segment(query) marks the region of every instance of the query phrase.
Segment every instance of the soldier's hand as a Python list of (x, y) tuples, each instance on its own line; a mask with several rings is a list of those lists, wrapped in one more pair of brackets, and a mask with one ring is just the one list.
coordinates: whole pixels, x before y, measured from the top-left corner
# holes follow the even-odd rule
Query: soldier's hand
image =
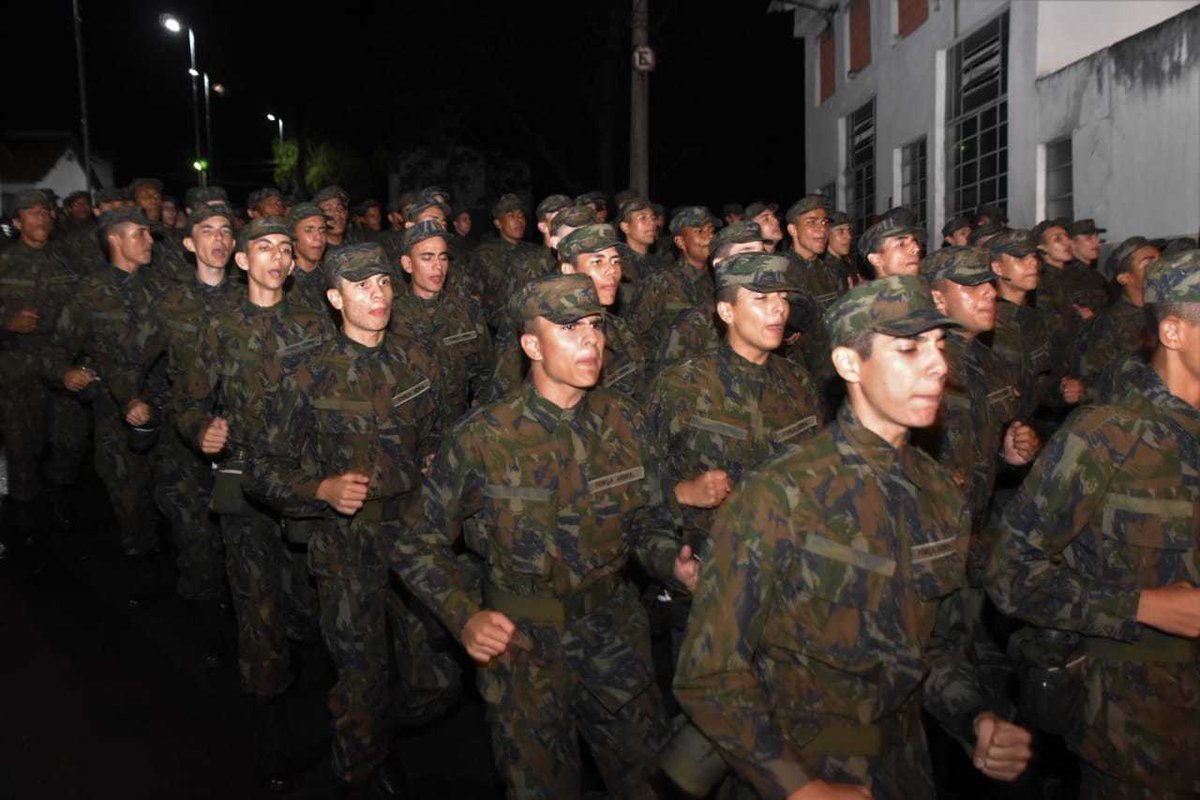
[(436, 453), (431, 452), (425, 455), (422, 462), (421, 475), (424, 477), (428, 476), (430, 468)]
[(865, 787), (843, 784), (830, 784), (820, 779), (816, 779), (788, 795), (787, 800), (860, 800), (873, 798), (873, 794)]
[(1200, 637), (1200, 589), (1185, 581), (1179, 581), (1166, 586), (1142, 590), (1139, 597), (1136, 615), (1136, 620), (1140, 623), (1151, 626), (1170, 634), (1195, 639)]
[(229, 436), (229, 426), (227, 420), (219, 416), (213, 418), (201, 434), (199, 441), (200, 450), (203, 454), (211, 456), (218, 454), (227, 444)]
[(340, 513), (348, 516), (357, 513), (363, 506), (367, 497), (369, 478), (361, 473), (348, 472), (344, 474), (324, 479), (319, 485), (316, 495), (317, 499), (324, 501)]
[(20, 334), (26, 334), (31, 333), (36, 329), (39, 318), (39, 316), (35, 309), (29, 308), (23, 308), (18, 311), (6, 322), (5, 326), (8, 331)]
[(469, 656), (478, 663), (483, 664), (504, 653), (516, 632), (516, 626), (508, 617), (497, 611), (483, 610), (475, 613), (468, 621), (461, 632), (461, 639)]
[(1073, 308), (1080, 318), (1084, 320), (1090, 320), (1094, 318), (1095, 313), (1091, 308), (1077, 304), (1072, 304)]
[(1083, 383), (1078, 378), (1070, 377), (1063, 377), (1060, 382), (1060, 388), (1064, 401), (1069, 404), (1073, 404), (1079, 402), (1083, 394)]
[(1003, 443), (1003, 456), (1006, 463), (1015, 466), (1027, 464), (1032, 460), (1040, 447), (1040, 441), (1034, 429), (1020, 421), (1013, 421), (1006, 431)]
[(1028, 730), (998, 717), (993, 712), (985, 712), (976, 717), (974, 724), (977, 740), (973, 761), (975, 767), (992, 779), (1010, 782), (1016, 780), (1025, 770), (1032, 755), (1031, 745), (1032, 735)]
[(698, 583), (700, 561), (694, 557), (691, 547), (685, 544), (678, 553), (673, 566), (673, 573), (676, 580), (686, 587), (689, 592), (694, 592)]
[(97, 378), (96, 374), (87, 368), (75, 367), (66, 371), (63, 376), (63, 384), (66, 389), (73, 392), (78, 392), (85, 388)]
[(125, 419), (126, 423), (132, 426), (137, 427), (145, 425), (151, 420), (152, 414), (152, 410), (149, 404), (144, 401), (135, 398), (128, 403), (125, 410)]
[(716, 469), (707, 471), (693, 479), (682, 481), (676, 484), (675, 491), (676, 499), (680, 504), (699, 508), (714, 508), (718, 506), (728, 497), (732, 490), (732, 483), (727, 473), (723, 470)]

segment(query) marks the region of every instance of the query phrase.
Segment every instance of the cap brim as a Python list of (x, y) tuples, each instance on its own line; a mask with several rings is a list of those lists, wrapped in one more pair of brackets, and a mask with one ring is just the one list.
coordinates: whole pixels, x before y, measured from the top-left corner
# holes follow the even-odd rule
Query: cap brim
[(977, 286), (989, 282), (995, 282), (998, 277), (994, 272), (989, 270), (985, 272), (981, 272), (965, 276), (957, 276), (951, 275), (945, 276), (945, 279), (957, 284), (967, 286)]
[(595, 310), (585, 310), (581, 312), (573, 312), (568, 314), (556, 315), (552, 315), (540, 314), (547, 320), (555, 324), (567, 324), (572, 323), (590, 316), (605, 316), (605, 312), (603, 308), (598, 306)]
[(389, 264), (381, 263), (370, 265), (344, 271), (338, 273), (336, 277), (345, 279), (352, 282), (363, 280), (377, 274), (384, 274), (394, 277), (397, 275), (396, 269)]
[(933, 309), (922, 309), (913, 312), (903, 318), (896, 320), (883, 321), (874, 325), (872, 329), (876, 332), (888, 335), (904, 337), (916, 335), (935, 328), (944, 327), (960, 328), (961, 324)]

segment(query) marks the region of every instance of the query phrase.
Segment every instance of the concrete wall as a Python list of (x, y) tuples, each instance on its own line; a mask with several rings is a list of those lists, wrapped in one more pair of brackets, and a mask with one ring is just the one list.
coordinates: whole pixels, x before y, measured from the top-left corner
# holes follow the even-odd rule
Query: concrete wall
[(1038, 20), (1037, 77), (1043, 77), (1200, 4), (1200, 0), (1057, 0), (1038, 3)]

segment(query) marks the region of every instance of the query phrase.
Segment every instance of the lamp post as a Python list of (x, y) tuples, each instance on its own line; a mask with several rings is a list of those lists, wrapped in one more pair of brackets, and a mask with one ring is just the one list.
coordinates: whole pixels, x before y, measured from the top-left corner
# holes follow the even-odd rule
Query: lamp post
[[(185, 26), (179, 19), (169, 14), (162, 14), (159, 19), (162, 26), (173, 34), (178, 34), (186, 27), (188, 35), (189, 55), (189, 67), (188, 72), (191, 82), (195, 155), (196, 163), (203, 161), (201, 149), (198, 86), (199, 71), (196, 64), (194, 31), (190, 26)], [(206, 171), (199, 171), (200, 185), (207, 185), (207, 176)]]
[(269, 121), (278, 123), (278, 138), (281, 145), (284, 143), (284, 125), (283, 118), (272, 113), (268, 113), (265, 118)]

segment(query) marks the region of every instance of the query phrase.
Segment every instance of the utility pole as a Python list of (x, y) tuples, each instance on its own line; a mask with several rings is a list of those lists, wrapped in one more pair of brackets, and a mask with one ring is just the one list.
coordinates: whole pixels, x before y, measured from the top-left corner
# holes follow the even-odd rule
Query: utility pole
[(648, 76), (654, 65), (654, 56), (648, 45), (648, 0), (632, 0), (632, 51), (630, 141), (630, 175), (629, 184), (641, 197), (649, 197), (648, 113)]
[(86, 92), (85, 68), (82, 33), (82, 21), (79, 9), (79, 0), (72, 0), (73, 16), (80, 101), (80, 108), (85, 180), (85, 187), (89, 197), (89, 203), (92, 199), (92, 177), (89, 122)]

